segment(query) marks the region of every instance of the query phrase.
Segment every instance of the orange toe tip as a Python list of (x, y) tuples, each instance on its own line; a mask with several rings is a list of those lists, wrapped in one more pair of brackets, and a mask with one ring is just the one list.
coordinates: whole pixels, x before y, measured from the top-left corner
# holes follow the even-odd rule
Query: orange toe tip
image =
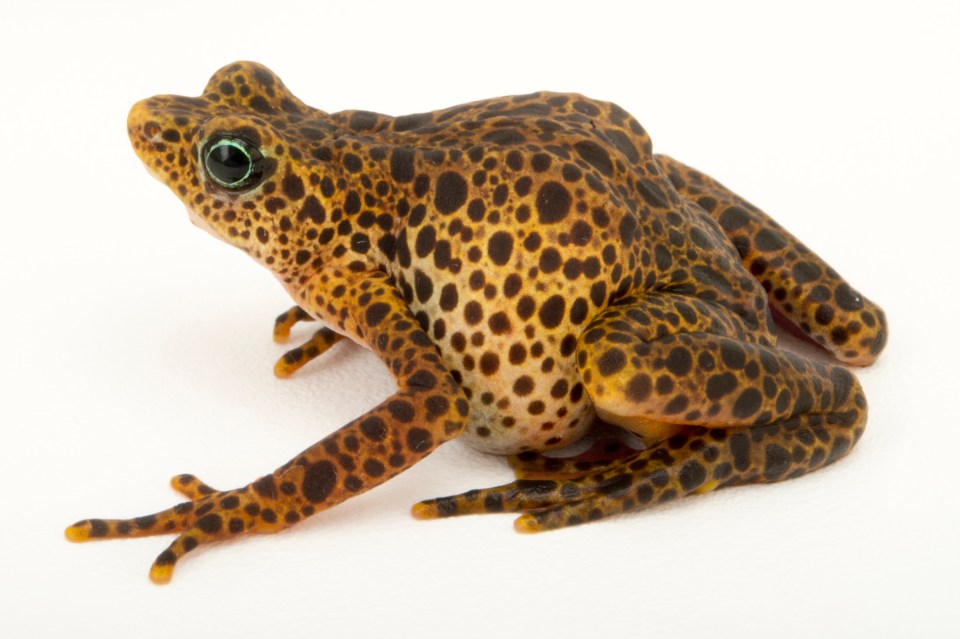
[(174, 567), (170, 564), (166, 565), (160, 565), (154, 564), (151, 568), (149, 575), (150, 580), (155, 584), (159, 585), (163, 585), (167, 584), (171, 581)]
[(534, 517), (530, 515), (523, 515), (514, 520), (514, 529), (520, 533), (528, 534), (541, 532), (542, 530)]
[(289, 328), (284, 327), (275, 329), (273, 333), (273, 341), (278, 344), (282, 344), (286, 342), (289, 337), (291, 332)]
[(423, 502), (415, 503), (411, 508), (411, 513), (414, 518), (420, 520), (428, 520), (437, 518), (435, 509), (431, 506)]
[(298, 369), (294, 368), (290, 368), (283, 360), (279, 360), (275, 365), (273, 370), (276, 377), (282, 379), (287, 379)]
[(66, 539), (71, 542), (78, 543), (90, 540), (89, 529), (85, 526), (79, 524), (75, 524), (66, 528), (64, 532)]

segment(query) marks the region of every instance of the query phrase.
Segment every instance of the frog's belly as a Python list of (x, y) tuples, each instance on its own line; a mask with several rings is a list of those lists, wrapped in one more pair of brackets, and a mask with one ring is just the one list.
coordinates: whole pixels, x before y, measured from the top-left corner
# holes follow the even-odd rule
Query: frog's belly
[(510, 454), (530, 450), (542, 451), (569, 445), (584, 436), (594, 421), (595, 415), (592, 405), (581, 384), (574, 362), (570, 359), (566, 365), (556, 364), (548, 367), (550, 372), (544, 372), (542, 362), (534, 369), (527, 367), (502, 366), (495, 375), (486, 375), (478, 369), (471, 371), (460, 371), (464, 388), (468, 390), (471, 411), (468, 426), (462, 438), (475, 449), (498, 454)]

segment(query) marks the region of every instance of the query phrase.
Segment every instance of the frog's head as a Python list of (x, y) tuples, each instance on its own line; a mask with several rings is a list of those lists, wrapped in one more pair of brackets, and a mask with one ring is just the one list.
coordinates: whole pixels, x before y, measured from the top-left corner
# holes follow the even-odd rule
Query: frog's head
[(309, 118), (312, 126), (321, 126), (324, 113), (303, 105), (265, 66), (239, 61), (216, 72), (200, 97), (160, 95), (135, 103), (128, 116), (128, 133), (135, 151), (151, 173), (164, 183), (185, 203), (193, 223), (232, 245), (237, 246), (281, 276), (288, 277), (306, 268), (302, 245), (306, 233), (297, 233), (305, 215), (313, 223), (324, 212), (316, 197), (304, 193), (319, 178), (311, 169), (314, 159), (302, 157), (295, 133)]

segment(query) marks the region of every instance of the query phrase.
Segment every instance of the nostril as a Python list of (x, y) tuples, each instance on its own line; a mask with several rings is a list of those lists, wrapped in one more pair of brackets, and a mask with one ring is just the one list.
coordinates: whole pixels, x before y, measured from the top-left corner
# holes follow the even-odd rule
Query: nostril
[(160, 133), (161, 129), (160, 125), (155, 122), (148, 122), (143, 125), (143, 134), (145, 138), (150, 139), (156, 136)]

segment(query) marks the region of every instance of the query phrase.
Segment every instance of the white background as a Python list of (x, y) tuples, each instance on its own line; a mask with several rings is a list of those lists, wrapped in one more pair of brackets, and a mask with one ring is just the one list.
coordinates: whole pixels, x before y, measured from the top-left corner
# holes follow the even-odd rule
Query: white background
[[(958, 633), (958, 339), (957, 186), (960, 179), (960, 20), (956, 3), (634, 3), (580, 2), (312, 3), (164, 1), (147, 3), (6, 3), (0, 9), (0, 305), (0, 469), (4, 477), (0, 529), (0, 632), (3, 636), (146, 637), (589, 636), (957, 637)], [(596, 524), (531, 537), (514, 534), (509, 515), (418, 522), (407, 508), (417, 500), (508, 481), (506, 462), (451, 443), (397, 480), (277, 536), (249, 538), (205, 548), (181, 562), (169, 587), (150, 585), (146, 571), (169, 537), (72, 545), (63, 540), (62, 528), (83, 516), (138, 516), (180, 501), (165, 483), (173, 474), (192, 471), (214, 486), (237, 487), (272, 469), (392, 392), (392, 381), (372, 355), (345, 343), (287, 382), (272, 377), (271, 364), (284, 351), (269, 340), (272, 318), (290, 304), (272, 277), (243, 255), (194, 229), (174, 197), (147, 175), (126, 142), (125, 115), (133, 101), (158, 93), (198, 94), (214, 69), (236, 59), (257, 59), (274, 69), (300, 98), (327, 111), (360, 108), (396, 114), (430, 110), (474, 99), (541, 89), (577, 91), (619, 103), (646, 125), (657, 149), (707, 171), (775, 216), (888, 311), (892, 341), (878, 365), (859, 372), (871, 405), (870, 425), (859, 447), (844, 461), (798, 481), (724, 491)]]

